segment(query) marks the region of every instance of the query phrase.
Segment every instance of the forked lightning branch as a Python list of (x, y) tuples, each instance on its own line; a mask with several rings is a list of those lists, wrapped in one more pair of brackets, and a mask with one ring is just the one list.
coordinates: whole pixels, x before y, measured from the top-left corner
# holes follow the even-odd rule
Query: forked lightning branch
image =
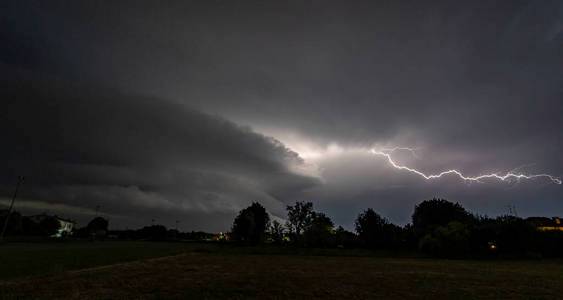
[(370, 151), (372, 154), (384, 157), (390, 165), (397, 169), (407, 171), (418, 175), (427, 180), (436, 179), (448, 175), (454, 175), (465, 181), (480, 182), (484, 179), (497, 179), (503, 181), (522, 180), (526, 180), (538, 178), (545, 178), (556, 184), (561, 185), (562, 183), (561, 178), (548, 174), (526, 174), (510, 172), (504, 173), (495, 173), (485, 174), (473, 177), (464, 175), (461, 171), (454, 169), (447, 170), (436, 174), (427, 174), (416, 169), (405, 166), (398, 163), (392, 158), (391, 154), (398, 150), (403, 150), (410, 151), (414, 156), (415, 152), (415, 149), (406, 147), (395, 147), (393, 148), (371, 149)]

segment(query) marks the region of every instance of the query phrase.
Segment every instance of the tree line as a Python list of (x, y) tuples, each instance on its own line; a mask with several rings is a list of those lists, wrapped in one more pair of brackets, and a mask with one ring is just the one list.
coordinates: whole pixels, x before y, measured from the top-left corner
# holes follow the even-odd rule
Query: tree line
[(563, 256), (563, 231), (539, 231), (531, 221), (514, 216), (505, 215), (494, 218), (472, 214), (459, 204), (442, 199), (430, 199), (415, 205), (410, 224), (403, 226), (397, 226), (371, 208), (359, 213), (355, 221), (354, 232), (347, 231), (340, 226), (336, 227), (328, 216), (313, 209), (313, 204), (309, 202), (299, 202), (287, 206), (287, 220), (283, 224), (278, 220), (272, 220), (264, 207), (256, 202), (239, 212), (234, 220), (231, 232), (231, 239), (240, 242), (255, 244), (267, 242), (305, 247), (345, 247), (352, 248), (359, 247), (377, 250), (408, 251), (415, 251), (438, 257), (492, 257), (496, 256), (511, 257), (523, 256), (546, 257)]
[(5, 211), (0, 211), (0, 226), (3, 226), (8, 218), (8, 221), (6, 224), (6, 235), (31, 236), (51, 236), (57, 233), (60, 227), (59, 222), (55, 216), (44, 216), (46, 217), (38, 220), (28, 216), (24, 216), (15, 210), (8, 217), (7, 210)]
[(109, 221), (102, 217), (95, 217), (85, 226), (76, 230), (68, 231), (60, 231), (61, 225), (60, 218), (54, 215), (49, 215), (45, 214), (32, 216), (24, 216), (17, 211), (13, 211), (8, 215), (6, 211), (0, 211), (0, 224), (4, 224), (8, 218), (6, 225), (6, 235), (11, 236), (18, 236), (22, 237), (26, 236), (45, 237), (51, 237), (55, 236), (64, 238), (67, 237), (101, 237), (107, 235), (108, 229)]
[[(96, 216), (84, 226), (79, 228), (74, 228), (70, 231), (61, 231), (61, 224), (59, 217), (45, 214), (32, 216), (25, 216), (14, 210), (10, 215), (8, 219), (6, 231), (6, 236), (18, 239), (28, 237), (39, 237), (50, 238), (102, 240), (109, 239), (132, 240), (148, 240), (155, 241), (190, 240), (197, 241), (212, 240), (218, 236), (210, 233), (200, 231), (182, 232), (176, 229), (169, 229), (164, 226), (159, 224), (155, 224), (137, 229), (115, 230), (109, 230), (109, 220), (100, 216)], [(0, 211), (0, 224), (4, 224), (8, 215), (5, 211)]]
[[(272, 219), (267, 211), (260, 203), (256, 202), (241, 210), (235, 218), (230, 233), (215, 234), (203, 232), (182, 232), (155, 224), (132, 230), (109, 230), (109, 221), (102, 217), (95, 217), (85, 226), (75, 230), (67, 237), (83, 239), (94, 239), (173, 240), (233, 241), (248, 244), (270, 243), (276, 245), (285, 245), (301, 247), (318, 247), (363, 248), (378, 250), (417, 252), (439, 257), (563, 257), (563, 224), (553, 230), (541, 231), (534, 220), (548, 218), (531, 218), (525, 219), (509, 215), (505, 215), (493, 218), (472, 214), (459, 204), (442, 199), (430, 199), (415, 205), (410, 223), (402, 227), (394, 224), (371, 208), (366, 209), (358, 214), (355, 220), (353, 233), (340, 226), (336, 226), (327, 214), (315, 210), (311, 202), (297, 202), (286, 207), (287, 215), (285, 220), (277, 218)], [(42, 218), (25, 217), (14, 211), (9, 218), (6, 234), (13, 236), (52, 236), (59, 231), (60, 224), (56, 216), (42, 215)], [(0, 223), (4, 223), (7, 214), (0, 214)]]

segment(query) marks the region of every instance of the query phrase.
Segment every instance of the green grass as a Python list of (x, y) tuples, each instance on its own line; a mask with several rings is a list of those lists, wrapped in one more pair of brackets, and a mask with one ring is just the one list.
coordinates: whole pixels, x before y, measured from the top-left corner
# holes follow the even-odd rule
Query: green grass
[(28, 276), (33, 276), (111, 264), (155, 257), (171, 255), (193, 250), (194, 245), (183, 243), (169, 243), (122, 241), (73, 241), (71, 242), (29, 243), (6, 243), (0, 245), (0, 280)]
[(424, 298), (481, 299), (515, 298), (536, 299), (560, 299), (563, 294), (563, 260), (444, 260), (412, 257), (350, 249), (304, 249), (271, 246), (247, 247), (210, 243), (95, 242), (72, 242), (56, 244), (23, 244), (1, 245), (1, 275), (8, 280), (0, 281), (0, 298), (101, 299), (168, 299), (283, 298), (298, 299), (321, 298), (373, 298), (396, 299)]
[(271, 245), (253, 246), (241, 246), (220, 243), (176, 242), (119, 241), (65, 241), (63, 242), (10, 243), (0, 244), (0, 280), (11, 279), (28, 276), (34, 276), (106, 265), (142, 259), (172, 255), (188, 252), (227, 255), (245, 255), (249, 254), (268, 255), (299, 255), (322, 256), (357, 256), (388, 255), (384, 253), (376, 253), (362, 249), (313, 249), (290, 247), (280, 247)]

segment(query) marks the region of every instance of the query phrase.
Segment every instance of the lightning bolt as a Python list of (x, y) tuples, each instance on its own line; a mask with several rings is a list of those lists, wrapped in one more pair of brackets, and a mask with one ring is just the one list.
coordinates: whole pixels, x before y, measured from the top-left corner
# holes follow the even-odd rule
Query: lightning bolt
[(432, 174), (428, 175), (416, 169), (401, 165), (397, 163), (392, 159), (391, 154), (398, 150), (403, 150), (410, 151), (414, 156), (417, 149), (405, 147), (395, 147), (393, 148), (371, 149), (370, 152), (375, 155), (381, 156), (387, 159), (388, 163), (396, 169), (403, 170), (416, 174), (427, 180), (435, 179), (450, 174), (455, 175), (465, 181), (482, 182), (481, 179), (493, 178), (503, 181), (539, 178), (546, 178), (550, 180), (554, 183), (559, 185), (563, 184), (560, 178), (547, 174), (539, 174), (527, 175), (520, 173), (513, 173), (515, 170), (505, 173), (504, 175), (495, 173), (481, 175), (474, 177), (465, 176), (462, 172), (454, 169), (443, 171), (437, 174)]

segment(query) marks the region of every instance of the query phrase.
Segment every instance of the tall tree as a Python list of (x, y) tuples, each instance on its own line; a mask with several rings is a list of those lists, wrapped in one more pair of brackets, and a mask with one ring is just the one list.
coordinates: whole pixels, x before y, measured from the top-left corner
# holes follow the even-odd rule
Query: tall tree
[(288, 229), (294, 240), (300, 239), (306, 227), (310, 225), (312, 221), (314, 216), (313, 205), (311, 202), (296, 202), (294, 206), (287, 206), (288, 218), (286, 225)]
[(109, 222), (108, 220), (102, 217), (95, 217), (94, 219), (89, 222), (87, 226), (87, 230), (90, 236), (94, 238), (102, 238), (106, 236), (108, 230)]
[(232, 235), (235, 240), (251, 242), (260, 242), (264, 240), (265, 232), (269, 224), (269, 215), (263, 206), (256, 202), (248, 207), (240, 211), (238, 216), (234, 219), (232, 230)]
[(323, 247), (334, 245), (335, 239), (334, 225), (331, 219), (323, 213), (313, 212), (310, 224), (304, 228), (304, 241), (306, 246)]
[(270, 228), (270, 235), (274, 243), (282, 243), (285, 233), (285, 229), (281, 223), (276, 220), (274, 220), (271, 225)]
[(361, 241), (366, 245), (370, 247), (390, 247), (394, 245), (396, 241), (398, 231), (398, 227), (390, 223), (387, 219), (382, 217), (372, 209), (368, 208), (367, 210), (359, 214), (355, 222), (355, 229)]
[(100, 230), (107, 231), (109, 223), (108, 220), (102, 217), (96, 217), (89, 222), (87, 226), (91, 231), (96, 231)]

